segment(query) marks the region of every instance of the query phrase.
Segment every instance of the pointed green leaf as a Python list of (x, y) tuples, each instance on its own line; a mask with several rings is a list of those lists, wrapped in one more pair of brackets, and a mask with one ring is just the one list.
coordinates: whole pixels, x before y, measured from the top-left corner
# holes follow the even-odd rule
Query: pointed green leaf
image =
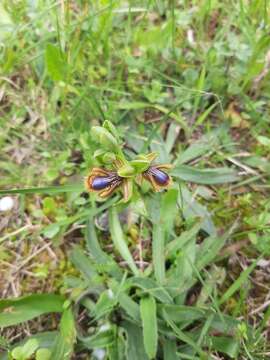
[(43, 314), (51, 313), (56, 312), (63, 312), (63, 307), (64, 299), (62, 296), (51, 294), (36, 294), (19, 298), (13, 299), (0, 300), (0, 327), (4, 327), (16, 325), (32, 319)]
[(135, 263), (130, 252), (121, 227), (118, 216), (116, 207), (112, 207), (110, 210), (109, 216), (109, 220), (112, 239), (115, 246), (117, 250), (118, 250), (122, 257), (127, 263), (135, 275), (139, 275), (139, 271), (135, 264)]
[(60, 81), (60, 80), (64, 81), (66, 76), (67, 65), (63, 55), (59, 47), (49, 43), (46, 47), (45, 53), (45, 57), (47, 69), (49, 76), (55, 81)]
[(140, 304), (140, 310), (143, 328), (143, 334), (144, 344), (145, 350), (150, 359), (154, 359), (156, 355), (158, 338), (157, 326), (156, 303), (155, 298), (151, 296), (148, 296), (141, 299)]

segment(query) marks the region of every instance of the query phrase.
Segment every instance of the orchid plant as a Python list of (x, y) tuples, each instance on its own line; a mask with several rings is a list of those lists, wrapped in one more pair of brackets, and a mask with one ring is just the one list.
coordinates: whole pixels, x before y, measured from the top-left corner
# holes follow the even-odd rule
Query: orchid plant
[(105, 120), (102, 126), (96, 126), (92, 127), (92, 134), (102, 147), (93, 154), (99, 163), (103, 164), (106, 168), (96, 167), (92, 168), (85, 180), (85, 187), (90, 192), (97, 192), (101, 198), (105, 198), (109, 196), (117, 190), (121, 189), (123, 193), (123, 201), (128, 202), (132, 196), (134, 184), (141, 185), (144, 179), (150, 183), (154, 191), (160, 191), (167, 188), (171, 185), (172, 180), (167, 171), (171, 169), (172, 165), (168, 164), (152, 164), (157, 157), (157, 153), (139, 154), (132, 160), (127, 160), (123, 150), (123, 144), (115, 126), (110, 121)]

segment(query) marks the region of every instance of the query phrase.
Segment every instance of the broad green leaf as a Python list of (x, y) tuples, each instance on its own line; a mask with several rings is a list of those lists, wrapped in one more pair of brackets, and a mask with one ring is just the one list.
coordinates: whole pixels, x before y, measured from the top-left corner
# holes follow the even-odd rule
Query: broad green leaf
[(161, 135), (156, 133), (155, 140), (152, 141), (150, 145), (151, 151), (152, 152), (157, 153), (158, 156), (156, 160), (159, 163), (170, 163), (170, 156), (168, 152), (167, 153), (166, 145)]
[(228, 315), (222, 314), (222, 316), (219, 314), (214, 314), (213, 319), (211, 323), (211, 329), (214, 329), (212, 330), (217, 331), (226, 335), (231, 335), (233, 331), (234, 333), (240, 323), (240, 321)]
[(134, 320), (139, 323), (140, 323), (140, 311), (139, 306), (136, 301), (133, 300), (127, 293), (128, 289), (124, 289), (121, 291), (119, 291), (120, 287), (119, 283), (113, 279), (114, 280), (111, 280), (109, 285), (112, 290), (114, 294), (117, 294), (118, 301), (120, 306), (126, 313), (128, 315)]
[(201, 228), (206, 232), (211, 235), (215, 235), (217, 231), (211, 217), (211, 215), (205, 206), (201, 205), (196, 199), (196, 193), (194, 194), (190, 192), (185, 184), (181, 184), (180, 190), (179, 201), (180, 207), (182, 210), (184, 216), (187, 220), (196, 218), (197, 219), (199, 218), (201, 222)]
[(140, 312), (138, 304), (134, 301), (131, 297), (124, 293), (120, 293), (118, 298), (119, 304), (126, 312), (131, 318), (137, 322), (140, 322)]
[(169, 293), (165, 288), (161, 286), (151, 278), (134, 277), (130, 279), (130, 282), (133, 287), (134, 286), (138, 287), (145, 291), (146, 293), (150, 294), (160, 301), (160, 302), (167, 303), (173, 303), (173, 300)]
[(217, 131), (212, 132), (209, 134), (204, 135), (203, 137), (198, 140), (194, 142), (178, 156), (176, 161), (175, 163), (180, 165), (188, 162), (195, 159), (212, 152), (218, 145), (220, 141), (219, 139), (220, 129), (215, 130)]
[(114, 327), (104, 331), (100, 331), (93, 335), (88, 337), (79, 337), (80, 340), (86, 348), (90, 349), (99, 348), (105, 348), (113, 344), (113, 343), (115, 339), (115, 331)]
[(103, 251), (98, 241), (97, 236), (95, 229), (94, 220), (93, 218), (89, 218), (86, 224), (86, 238), (85, 236), (86, 241), (86, 245), (91, 256), (97, 263), (102, 264), (106, 264), (109, 260), (110, 262), (110, 257)]
[(164, 360), (179, 360), (179, 358), (177, 355), (177, 350), (176, 341), (174, 340), (165, 339), (164, 342), (163, 348)]
[(109, 213), (109, 217), (110, 229), (113, 242), (117, 250), (118, 250), (122, 257), (127, 263), (132, 271), (135, 275), (139, 275), (139, 271), (134, 261), (130, 252), (121, 227), (118, 216), (116, 207), (112, 207)]
[(236, 223), (231, 226), (231, 228), (222, 235), (218, 235), (218, 234), (211, 236), (207, 237), (200, 245), (200, 246), (197, 251), (198, 255), (197, 256), (196, 268), (197, 267), (199, 271), (210, 263), (215, 259), (219, 252), (225, 244), (234, 230), (237, 225), (237, 223)]
[(140, 310), (142, 322), (143, 330), (143, 338), (145, 350), (150, 359), (154, 359), (156, 355), (157, 350), (158, 334), (157, 325), (156, 302), (153, 296), (148, 296), (144, 297), (140, 300)]
[(191, 322), (205, 317), (207, 314), (205, 309), (196, 307), (194, 306), (178, 305), (170, 304), (163, 304), (158, 306), (159, 312), (160, 310), (162, 314), (163, 309), (165, 309), (167, 315), (170, 319), (178, 324), (185, 323), (190, 321)]
[(45, 59), (48, 73), (52, 80), (57, 81), (61, 81), (59, 80), (65, 81), (67, 66), (67, 65), (62, 52), (59, 47), (49, 43), (46, 47), (45, 54)]
[(239, 342), (236, 337), (231, 337), (217, 336), (215, 337), (213, 336), (209, 338), (209, 341), (212, 346), (211, 347), (217, 351), (223, 353), (227, 355), (231, 358), (233, 359), (237, 359), (238, 357), (239, 350), (240, 346)]
[(94, 279), (92, 278), (98, 275), (94, 267), (93, 261), (87, 256), (85, 254), (81, 247), (77, 245), (73, 249), (70, 254), (70, 259), (71, 261), (75, 266), (82, 274), (87, 281)]
[(99, 264), (99, 269), (103, 271), (112, 275), (115, 279), (120, 280), (122, 277), (122, 271), (115, 261), (113, 260), (111, 256), (107, 255), (102, 249), (99, 243), (95, 229), (94, 221), (92, 217), (87, 220), (86, 227), (86, 232), (85, 237), (86, 241), (86, 245), (90, 254), (89, 254), (92, 260)]
[(113, 308), (117, 302), (117, 300), (112, 292), (108, 290), (106, 290), (101, 293), (97, 302), (93, 310), (93, 313), (95, 320), (100, 318), (111, 312), (113, 309)]
[(75, 323), (72, 310), (73, 309), (69, 308), (64, 310), (61, 320), (60, 325), (60, 332), (55, 341), (55, 343), (51, 351), (52, 353), (50, 360), (58, 360), (60, 359), (65, 360), (70, 359), (73, 353), (73, 349), (76, 339), (76, 332)]
[(231, 183), (240, 180), (240, 178), (235, 171), (229, 168), (204, 169), (198, 169), (190, 166), (184, 165), (177, 165), (171, 172), (172, 176), (188, 182), (192, 182), (200, 184), (206, 184), (210, 185), (227, 183)]
[(168, 233), (170, 234), (173, 229), (175, 218), (179, 210), (177, 205), (178, 193), (178, 189), (176, 188), (170, 188), (162, 197), (161, 204), (160, 221), (159, 225)]
[(121, 324), (124, 329), (125, 329), (127, 336), (127, 352), (126, 356), (127, 360), (147, 360), (149, 359), (146, 353), (144, 348), (142, 331), (141, 327), (135, 325), (133, 322), (125, 321)]
[(202, 224), (200, 220), (199, 219), (192, 228), (188, 230), (181, 233), (182, 234), (167, 244), (166, 249), (167, 256), (169, 257), (171, 256), (179, 250), (180, 250), (191, 240), (197, 235), (200, 229)]
[(199, 142), (200, 141), (196, 142), (191, 145), (179, 155), (176, 161), (176, 164), (180, 164), (178, 165), (184, 164), (192, 160), (202, 156), (208, 153), (212, 150), (212, 145), (209, 145), (209, 143), (205, 143), (201, 141)]
[(164, 283), (165, 279), (165, 235), (163, 226), (159, 224), (154, 224), (153, 227), (152, 248), (152, 253), (154, 269), (156, 279), (159, 284), (160, 284)]
[(108, 359), (113, 360), (127, 360), (126, 355), (127, 342), (126, 335), (126, 331), (123, 329), (119, 327), (115, 337), (114, 340), (113, 344), (109, 345), (107, 349)]
[(170, 319), (165, 309), (163, 309), (163, 316), (166, 321), (171, 328), (172, 328), (174, 332), (176, 337), (177, 337), (183, 342), (189, 345), (204, 359), (206, 354), (204, 352), (194, 341), (188, 334), (180, 330), (176, 325), (173, 320)]
[[(190, 287), (193, 281), (193, 265), (195, 261), (196, 257), (196, 239), (194, 236), (178, 254), (173, 265), (167, 273), (168, 280), (168, 284), (170, 292), (174, 296), (178, 296), (185, 297), (185, 293)], [(184, 301), (184, 297), (181, 302), (177, 302), (181, 304), (183, 300)]]
[(38, 316), (49, 313), (57, 312), (61, 313), (63, 309), (64, 298), (62, 296), (53, 294), (35, 294), (37, 295), (32, 295), (14, 299), (0, 300), (0, 327), (6, 327), (16, 325), (32, 319)]

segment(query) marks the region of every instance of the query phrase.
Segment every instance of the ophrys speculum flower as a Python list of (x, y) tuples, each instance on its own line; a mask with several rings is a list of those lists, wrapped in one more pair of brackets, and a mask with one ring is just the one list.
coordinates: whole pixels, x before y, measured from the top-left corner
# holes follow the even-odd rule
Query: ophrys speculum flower
[(109, 121), (105, 121), (102, 127), (98, 126), (92, 127), (92, 133), (95, 139), (100, 143), (101, 147), (95, 152), (94, 157), (100, 162), (108, 165), (112, 170), (96, 167), (91, 170), (85, 181), (86, 189), (91, 192), (97, 192), (101, 198), (105, 198), (118, 189), (122, 189), (124, 201), (125, 203), (131, 198), (133, 191), (133, 184), (135, 180), (140, 185), (143, 179), (149, 181), (155, 191), (160, 191), (169, 187), (172, 182), (171, 177), (166, 173), (172, 166), (168, 164), (152, 165), (153, 160), (157, 157), (157, 153), (141, 154), (137, 155), (133, 160), (128, 161), (122, 150), (123, 145), (115, 127)]
[(163, 164), (159, 165), (152, 165), (142, 174), (143, 178), (150, 182), (152, 186), (155, 191), (160, 191), (167, 188), (171, 185), (172, 181), (171, 177), (163, 170), (170, 170), (172, 166), (169, 164)]
[(85, 180), (85, 185), (88, 191), (93, 192), (98, 192), (100, 197), (104, 198), (110, 195), (118, 188), (123, 184), (124, 178), (122, 178), (114, 171), (110, 171), (105, 169), (99, 168), (98, 169), (97, 167), (92, 169), (90, 173)]

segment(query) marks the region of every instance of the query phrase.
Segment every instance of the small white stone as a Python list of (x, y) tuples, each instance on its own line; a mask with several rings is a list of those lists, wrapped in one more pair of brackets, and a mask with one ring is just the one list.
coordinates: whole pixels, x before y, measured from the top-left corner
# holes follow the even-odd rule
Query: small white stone
[(270, 261), (265, 259), (260, 259), (257, 263), (258, 266), (264, 268), (268, 267), (270, 265)]
[(14, 202), (13, 198), (12, 198), (8, 196), (1, 198), (0, 201), (0, 211), (3, 212), (12, 210), (12, 209), (14, 206)]
[(104, 359), (106, 355), (106, 351), (105, 350), (100, 348), (101, 349), (97, 348), (99, 349), (94, 349), (94, 350), (92, 354), (94, 357), (95, 358), (98, 360), (102, 360)]
[(187, 34), (187, 40), (191, 46), (194, 46), (195, 45), (194, 34), (194, 33), (192, 29), (188, 29)]

